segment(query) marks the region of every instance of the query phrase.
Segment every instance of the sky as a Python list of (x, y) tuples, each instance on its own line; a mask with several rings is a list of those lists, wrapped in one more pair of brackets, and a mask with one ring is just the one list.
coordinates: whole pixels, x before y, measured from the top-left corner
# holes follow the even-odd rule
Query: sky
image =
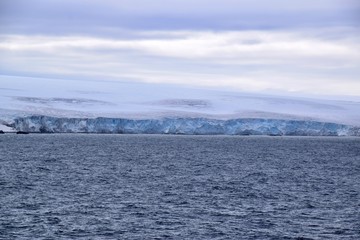
[[(49, 84), (57, 79), (68, 79), (71, 86), (71, 80), (141, 82), (159, 84), (177, 84), (202, 88), (230, 89), (236, 91), (244, 91), (286, 94), (285, 93), (346, 96), (360, 96), (360, 2), (356, 0), (198, 0), (38, 0), (0, 0), (0, 75), (48, 78)], [(31, 78), (23, 83), (31, 85)]]

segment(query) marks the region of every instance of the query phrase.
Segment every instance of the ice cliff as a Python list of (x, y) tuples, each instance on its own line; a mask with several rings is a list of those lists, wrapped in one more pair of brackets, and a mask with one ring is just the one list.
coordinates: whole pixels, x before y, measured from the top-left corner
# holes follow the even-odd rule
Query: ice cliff
[(175, 134), (198, 135), (217, 135), (221, 134), (228, 135), (266, 135), (279, 136), (283, 135), (294, 136), (360, 136), (360, 128), (347, 125), (333, 123), (312, 121), (298, 120), (260, 119), (251, 118), (243, 119), (220, 120), (203, 118), (169, 118), (141, 120), (135, 119), (113, 118), (62, 118), (43, 116), (31, 116), (27, 117), (16, 118), (11, 126), (19, 131), (50, 133), (113, 133), (136, 134)]

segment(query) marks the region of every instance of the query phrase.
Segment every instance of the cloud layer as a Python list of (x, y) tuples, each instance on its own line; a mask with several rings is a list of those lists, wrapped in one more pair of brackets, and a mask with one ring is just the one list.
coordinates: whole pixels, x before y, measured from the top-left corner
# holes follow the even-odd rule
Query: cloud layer
[[(351, 33), (349, 29), (339, 29), (338, 37), (332, 39), (318, 33), (279, 31), (183, 32), (140, 32), (129, 34), (137, 37), (133, 39), (87, 37), (81, 36), (76, 37), (32, 36), (21, 35), (3, 36), (0, 45), (2, 60), (2, 71), (14, 74), (18, 72), (24, 75), (55, 75), (62, 78), (69, 77), (79, 78), (83, 77), (92, 78), (126, 80), (130, 79), (147, 82), (230, 87), (245, 90), (261, 90), (300, 91), (315, 93), (352, 94), (360, 93), (360, 84), (358, 80), (360, 65), (360, 45), (355, 33)], [(339, 37), (344, 31), (349, 37)], [(327, 35), (334, 35), (334, 31), (329, 31)]]
[(171, 83), (209, 87), (222, 87), (242, 90), (299, 92), (304, 93), (346, 95), (357, 95), (360, 91), (360, 23), (358, 15), (360, 4), (354, 0), (287, 1), (283, 0), (266, 1), (232, 0), (217, 1), (213, 0), (156, 0), (152, 1), (136, 0), (131, 1), (123, 0), (81, 0), (77, 1), (63, 0), (46, 1), (42, 0), (3, 0), (0, 4), (0, 74), (70, 79), (107, 80), (118, 81), (138, 81), (154, 83)]
[(277, 0), (270, 1), (266, 0), (219, 0), (154, 0), (150, 1), (140, 0), (79, 0), (75, 1), (69, 0), (31, 0), (3, 0), (0, 4), (0, 23), (2, 30), (13, 33), (44, 34), (68, 34), (79, 33), (96, 35), (114, 35), (120, 29), (161, 30), (219, 30), (270, 29), (302, 27), (359, 26), (360, 22), (359, 16), (360, 4), (358, 0), (303, 0), (299, 1)]

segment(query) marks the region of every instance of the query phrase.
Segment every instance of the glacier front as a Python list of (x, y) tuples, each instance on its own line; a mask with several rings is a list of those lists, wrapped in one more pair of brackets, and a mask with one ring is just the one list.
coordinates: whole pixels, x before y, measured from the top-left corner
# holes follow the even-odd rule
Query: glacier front
[[(68, 81), (59, 79), (11, 77), (0, 76), (0, 80), (4, 87), (0, 89), (0, 129), (5, 132), (18, 131), (58, 133), (101, 133), (168, 134), (194, 134), (265, 135), (348, 136), (359, 136), (360, 118), (360, 97), (309, 97), (288, 95), (284, 96), (242, 92), (219, 89), (200, 89), (174, 85), (98, 81), (86, 82), (79, 80), (71, 81), (71, 88)], [(49, 81), (53, 83), (45, 91), (42, 86), (48, 86)], [(30, 80), (32, 84), (23, 84)]]
[(349, 125), (325, 122), (314, 121), (296, 120), (267, 119), (251, 118), (242, 118), (225, 120), (202, 118), (172, 118), (150, 119), (102, 118), (66, 118), (46, 116), (29, 116), (16, 118), (10, 126), (19, 131), (46, 133), (110, 133), (133, 134), (174, 134), (197, 135), (256, 135), (285, 136), (360, 136), (360, 128)]

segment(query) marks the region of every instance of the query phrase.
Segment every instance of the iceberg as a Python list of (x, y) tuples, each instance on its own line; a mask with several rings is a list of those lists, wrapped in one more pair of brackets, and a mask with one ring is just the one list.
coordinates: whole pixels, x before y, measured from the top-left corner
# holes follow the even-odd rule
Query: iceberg
[(302, 120), (264, 119), (256, 118), (242, 118), (225, 120), (202, 118), (177, 118), (143, 119), (109, 118), (100, 117), (96, 118), (68, 118), (45, 116), (30, 116), (16, 118), (10, 126), (19, 131), (46, 133), (107, 133), (130, 134), (173, 134), (196, 135), (258, 135), (281, 136), (360, 136), (360, 128), (349, 125), (325, 122)]

